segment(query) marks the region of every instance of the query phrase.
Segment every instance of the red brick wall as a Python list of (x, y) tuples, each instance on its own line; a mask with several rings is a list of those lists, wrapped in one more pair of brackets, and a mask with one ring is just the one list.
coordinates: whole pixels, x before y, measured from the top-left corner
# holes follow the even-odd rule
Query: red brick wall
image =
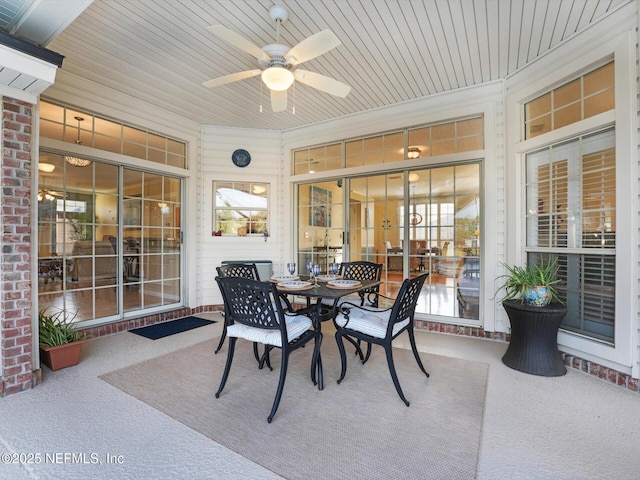
[(0, 203), (1, 207), (0, 222), (2, 229), (2, 289), (0, 327), (0, 396), (4, 396), (31, 388), (38, 379), (34, 377), (33, 366), (33, 336), (31, 320), (31, 154), (32, 104), (6, 97), (2, 97), (2, 147)]

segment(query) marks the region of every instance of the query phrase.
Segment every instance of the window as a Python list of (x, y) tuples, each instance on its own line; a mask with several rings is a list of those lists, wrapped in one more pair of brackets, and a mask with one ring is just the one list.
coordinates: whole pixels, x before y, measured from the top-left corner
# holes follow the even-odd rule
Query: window
[(213, 181), (214, 202), (213, 215), (213, 224), (215, 228), (211, 235), (263, 235), (268, 225), (269, 183), (243, 182)]
[(616, 192), (615, 144), (614, 129), (582, 137), (526, 155), (527, 185), (527, 246), (529, 263), (535, 263), (542, 257), (557, 256), (560, 267), (561, 286), (559, 290), (566, 301), (569, 311), (562, 324), (564, 329), (614, 344), (615, 296)]
[(525, 104), (525, 138), (529, 139), (548, 132), (610, 110), (614, 108), (615, 95), (614, 86), (614, 63), (612, 62), (580, 77)]
[(186, 168), (186, 146), (184, 142), (142, 129), (130, 126), (118, 121), (111, 120), (89, 113), (76, 110), (44, 101), (40, 101), (40, 134), (44, 137), (75, 143), (80, 139), (82, 145), (176, 167)]
[(475, 117), (445, 123), (426, 126), (360, 138), (345, 140), (341, 142), (300, 149), (293, 152), (293, 167), (294, 175), (363, 166), (375, 165), (406, 160), (411, 161), (419, 158), (480, 150), (484, 148), (483, 117)]

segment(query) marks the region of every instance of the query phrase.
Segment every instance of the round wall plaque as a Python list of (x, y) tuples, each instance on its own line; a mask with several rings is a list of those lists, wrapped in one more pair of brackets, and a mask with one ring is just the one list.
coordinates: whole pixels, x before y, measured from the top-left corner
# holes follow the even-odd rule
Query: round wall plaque
[(249, 152), (243, 149), (238, 149), (233, 152), (232, 156), (232, 160), (235, 165), (239, 167), (245, 167), (250, 164), (251, 158)]

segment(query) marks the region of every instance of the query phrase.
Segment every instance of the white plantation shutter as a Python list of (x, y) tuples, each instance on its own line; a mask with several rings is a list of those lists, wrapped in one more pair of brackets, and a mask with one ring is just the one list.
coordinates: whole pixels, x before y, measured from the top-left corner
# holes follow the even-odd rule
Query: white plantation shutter
[(610, 129), (604, 132), (582, 137), (527, 155), (527, 261), (531, 264), (550, 257), (558, 258), (560, 283), (558, 290), (568, 307), (568, 313), (563, 321), (562, 328), (608, 343), (614, 344), (615, 300), (616, 181), (614, 131)]

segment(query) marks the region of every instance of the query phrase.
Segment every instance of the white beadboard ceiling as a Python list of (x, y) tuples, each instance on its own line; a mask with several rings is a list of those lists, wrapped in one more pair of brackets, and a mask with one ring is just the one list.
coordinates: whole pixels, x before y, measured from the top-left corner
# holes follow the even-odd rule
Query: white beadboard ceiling
[[(20, 32), (21, 16), (37, 17), (38, 4), (82, 5), (85, 9), (67, 25), (50, 15), (42, 17), (66, 26), (46, 47), (65, 56), (62, 70), (146, 101), (201, 124), (264, 129), (285, 130), (417, 98), (504, 78), (632, 0), (220, 0), (92, 0), (0, 0), (0, 29), (34, 38), (34, 28)], [(274, 42), (276, 27), (267, 10), (275, 3), (287, 7), (290, 18), (282, 25), (280, 43), (291, 46), (324, 29), (332, 30), (343, 44), (304, 64), (305, 68), (353, 86), (347, 98), (338, 98), (298, 83), (289, 90), (289, 108), (286, 112), (272, 113), (267, 88), (262, 89), (259, 76), (208, 90), (200, 84), (209, 79), (256, 68), (256, 60), (247, 53), (225, 43), (206, 30), (209, 25), (222, 24), (261, 47)], [(47, 32), (58, 32), (60, 25), (48, 25)]]

